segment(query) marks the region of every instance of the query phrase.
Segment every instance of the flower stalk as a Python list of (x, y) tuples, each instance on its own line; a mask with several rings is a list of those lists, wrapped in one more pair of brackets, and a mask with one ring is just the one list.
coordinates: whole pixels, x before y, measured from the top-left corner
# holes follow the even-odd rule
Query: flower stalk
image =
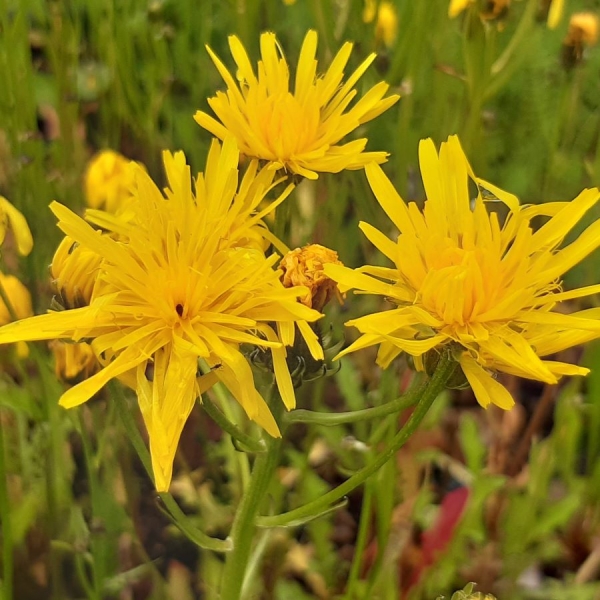
[(240, 598), (245, 574), (251, 554), (254, 537), (256, 517), (275, 470), (278, 464), (279, 452), (281, 445), (281, 438), (270, 438), (267, 442), (267, 451), (256, 456), (253, 467), (248, 488), (244, 491), (242, 499), (235, 516), (231, 531), (230, 538), (233, 542), (233, 551), (227, 555), (222, 577), (221, 600), (236, 600)]
[(444, 352), (434, 373), (424, 389), (414, 410), (407, 422), (394, 437), (386, 449), (379, 454), (371, 463), (361, 469), (339, 486), (320, 497), (298, 508), (279, 515), (259, 517), (256, 522), (259, 527), (270, 527), (289, 526), (297, 523), (301, 523), (315, 515), (326, 510), (330, 505), (339, 500), (363, 483), (389, 461), (408, 440), (423, 420), (437, 396), (444, 390), (446, 383), (455, 372), (457, 364), (448, 352)]

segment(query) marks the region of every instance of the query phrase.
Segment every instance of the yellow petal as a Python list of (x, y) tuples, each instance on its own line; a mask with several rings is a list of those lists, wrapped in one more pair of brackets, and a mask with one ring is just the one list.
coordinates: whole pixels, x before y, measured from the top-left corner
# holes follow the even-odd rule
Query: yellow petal
[[(24, 216), (5, 198), (0, 195), (0, 214), (5, 213), (13, 231), (18, 250), (21, 255), (28, 255), (33, 247), (33, 240), (30, 229)], [(1, 242), (4, 236), (2, 234), (0, 241)]]
[(494, 404), (505, 410), (512, 409), (515, 403), (514, 400), (506, 388), (499, 383), (482, 368), (468, 353), (464, 353), (460, 359), (460, 365), (474, 393), (477, 400), (482, 407), (487, 408), (490, 404)]

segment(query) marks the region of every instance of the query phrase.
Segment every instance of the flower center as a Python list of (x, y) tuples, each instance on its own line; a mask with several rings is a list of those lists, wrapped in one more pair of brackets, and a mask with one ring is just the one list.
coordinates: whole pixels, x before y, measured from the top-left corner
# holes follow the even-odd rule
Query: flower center
[(259, 130), (264, 143), (273, 155), (270, 159), (285, 162), (304, 152), (311, 149), (317, 139), (318, 128), (320, 116), (318, 107), (310, 104), (302, 105), (290, 92), (286, 92), (268, 96), (262, 100), (259, 112)]
[(490, 288), (494, 278), (486, 265), (485, 254), (478, 250), (467, 250), (454, 246), (448, 248), (434, 256), (428, 261), (428, 269), (424, 280), (420, 288), (422, 305), (429, 311), (436, 315), (448, 325), (461, 327), (477, 319), (477, 315), (481, 313), (483, 308), (489, 304), (490, 298)]

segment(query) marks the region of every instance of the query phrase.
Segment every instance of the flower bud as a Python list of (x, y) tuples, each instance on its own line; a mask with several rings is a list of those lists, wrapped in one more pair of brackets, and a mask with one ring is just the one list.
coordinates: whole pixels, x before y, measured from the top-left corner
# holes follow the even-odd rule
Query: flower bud
[(71, 309), (89, 305), (96, 280), (98, 269), (102, 259), (99, 255), (77, 244), (70, 236), (65, 236), (59, 245), (54, 256), (50, 269), (51, 269), (52, 282), (56, 290), (58, 296), (56, 300), (62, 308)]
[(114, 214), (130, 201), (132, 195), (130, 190), (134, 182), (134, 170), (132, 166), (133, 162), (120, 154), (111, 150), (105, 150), (96, 154), (89, 162), (84, 177), (84, 185), (86, 201), (90, 208), (102, 209)]

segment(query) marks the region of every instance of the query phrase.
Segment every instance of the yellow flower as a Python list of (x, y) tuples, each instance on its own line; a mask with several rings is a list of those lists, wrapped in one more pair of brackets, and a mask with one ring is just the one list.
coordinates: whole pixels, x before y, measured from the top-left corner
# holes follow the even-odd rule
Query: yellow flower
[(23, 215), (4, 197), (0, 195), (0, 244), (3, 243), (8, 225), (12, 228), (18, 250), (21, 255), (28, 255), (33, 247), (33, 241), (31, 233), (27, 223)]
[[(481, 2), (480, 3), (480, 14), (481, 18), (488, 20), (496, 19), (505, 14), (510, 4), (510, 0), (486, 0)], [(449, 6), (448, 15), (451, 19), (457, 16), (475, 2), (475, 0), (451, 0)]]
[[(554, 202), (542, 205), (520, 206), (516, 197), (474, 176), (456, 135), (441, 146), (439, 157), (431, 140), (422, 141), (419, 148), (421, 171), (427, 197), (422, 213), (414, 202), (406, 206), (379, 166), (370, 164), (366, 170), (369, 182), (379, 202), (400, 233), (394, 242), (369, 224), (361, 222), (360, 227), (369, 240), (395, 264), (393, 268), (366, 266), (356, 271), (328, 264), (324, 270), (345, 289), (351, 288), (382, 295), (398, 306), (394, 309), (348, 321), (364, 335), (340, 354), (379, 344), (378, 363), (384, 368), (403, 351), (413, 355), (421, 366), (425, 353), (449, 344), (480, 404), (486, 408), (491, 402), (507, 410), (515, 404), (509, 393), (492, 375), (498, 371), (554, 384), (563, 375), (586, 374), (588, 369), (540, 358), (600, 336), (600, 309), (585, 310), (569, 315), (552, 310), (563, 301), (599, 293), (600, 284), (566, 292), (562, 291), (560, 277), (600, 245), (600, 220), (593, 224), (568, 246), (558, 249), (563, 239), (600, 197), (598, 189), (584, 190), (573, 202)], [(502, 226), (496, 212), (487, 213), (486, 202), (503, 202), (509, 212)], [(479, 192), (473, 203), (469, 191), (469, 177), (479, 185)], [(530, 223), (536, 217), (547, 217), (546, 223), (535, 232)]]
[[(33, 315), (31, 296), (28, 290), (18, 278), (12, 275), (6, 275), (0, 272), (0, 284), (10, 304), (10, 309), (0, 296), (0, 326), (11, 322), (14, 315), (19, 319), (23, 319)], [(24, 359), (28, 354), (28, 349), (26, 344), (22, 342), (17, 342), (17, 354)]]
[(363, 12), (363, 22), (370, 23), (377, 17), (375, 25), (375, 37), (377, 41), (382, 41), (387, 48), (390, 48), (396, 40), (398, 27), (398, 16), (394, 4), (387, 0), (381, 1), (377, 8), (376, 0), (366, 0)]
[[(241, 343), (270, 350), (278, 389), (287, 409), (295, 405), (294, 389), (286, 362), (286, 347), (293, 344), (296, 324), (316, 357), (322, 359), (324, 354), (307, 322), (316, 320), (321, 315), (296, 301), (307, 292), (305, 288), (284, 288), (274, 267), (277, 255), (267, 259), (259, 249), (240, 246), (241, 241), (252, 238), (249, 232), (261, 218), (260, 213), (240, 222), (240, 215), (248, 215), (270, 189), (273, 173), (258, 173), (254, 162), (238, 186), (239, 151), (230, 137), (222, 148), (216, 141), (210, 150), (205, 174), (198, 177), (196, 198), (192, 193), (190, 172), (182, 153), (164, 155), (169, 187), (165, 197), (141, 167), (135, 169), (131, 219), (122, 222), (123, 231), (99, 232), (67, 208), (55, 202), (50, 205), (62, 230), (83, 248), (102, 257), (89, 306), (34, 317), (0, 328), (0, 342), (61, 338), (77, 341), (88, 338), (103, 367), (99, 372), (63, 393), (59, 403), (68, 409), (87, 401), (112, 378), (123, 376), (134, 383), (148, 434), (157, 490), (167, 491), (172, 473), (172, 463), (182, 428), (199, 395), (220, 380), (253, 420), (275, 437), (280, 431), (266, 403), (255, 387), (251, 367), (240, 350)], [(213, 368), (203, 375), (198, 373), (200, 359)], [(281, 201), (281, 196), (270, 207)]]
[(54, 340), (49, 344), (54, 357), (55, 373), (58, 380), (69, 382), (74, 381), (79, 377), (86, 378), (90, 377), (100, 366), (91, 345), (85, 342), (75, 343), (65, 342), (58, 340)]
[(84, 175), (84, 186), (87, 205), (93, 208), (101, 208), (113, 214), (127, 204), (131, 197), (131, 189), (134, 179), (132, 166), (133, 162), (115, 151), (109, 150), (103, 150), (95, 155), (89, 162)]
[(585, 47), (594, 45), (598, 42), (599, 28), (599, 19), (596, 14), (589, 12), (576, 13), (571, 16), (567, 35), (563, 41), (562, 50), (562, 57), (563, 65), (567, 68), (571, 68), (577, 65), (583, 60), (584, 56)]
[(332, 250), (317, 244), (312, 244), (288, 252), (281, 261), (279, 267), (283, 273), (282, 282), (285, 287), (303, 286), (309, 289), (308, 293), (299, 299), (306, 306), (320, 311), (335, 295), (341, 300), (341, 296), (336, 283), (325, 274), (324, 264), (335, 264), (342, 265), (336, 252)]
[(591, 12), (579, 12), (572, 15), (570, 19), (567, 37), (564, 43), (567, 45), (578, 46), (584, 45), (591, 46), (597, 43), (599, 35), (599, 19), (597, 15)]
[(399, 99), (397, 95), (384, 98), (389, 86), (384, 82), (378, 83), (348, 110), (349, 105), (356, 95), (355, 84), (375, 58), (375, 54), (370, 55), (343, 84), (344, 71), (352, 49), (352, 43), (344, 44), (323, 76), (317, 74), (317, 33), (309, 30), (302, 46), (295, 77), (294, 92), (290, 91), (290, 77), (289, 68), (274, 34), (269, 32), (261, 34), (260, 43), (262, 59), (258, 64), (258, 77), (255, 73), (247, 54), (237, 36), (229, 36), (229, 45), (237, 67), (237, 82), (209, 47), (208, 51), (227, 87), (227, 93), (219, 92), (208, 101), (218, 120), (199, 110), (195, 115), (196, 122), (220, 139), (233, 134), (243, 154), (269, 162), (271, 169), (282, 169), (315, 180), (320, 172), (339, 172), (345, 169), (359, 169), (370, 161), (384, 162), (387, 156), (386, 152), (363, 152), (367, 142), (364, 138), (338, 145), (341, 140), (361, 125), (380, 115)]
[(457, 16), (472, 4), (476, 0), (451, 0), (449, 6), (448, 11), (448, 15), (450, 18), (454, 18)]

